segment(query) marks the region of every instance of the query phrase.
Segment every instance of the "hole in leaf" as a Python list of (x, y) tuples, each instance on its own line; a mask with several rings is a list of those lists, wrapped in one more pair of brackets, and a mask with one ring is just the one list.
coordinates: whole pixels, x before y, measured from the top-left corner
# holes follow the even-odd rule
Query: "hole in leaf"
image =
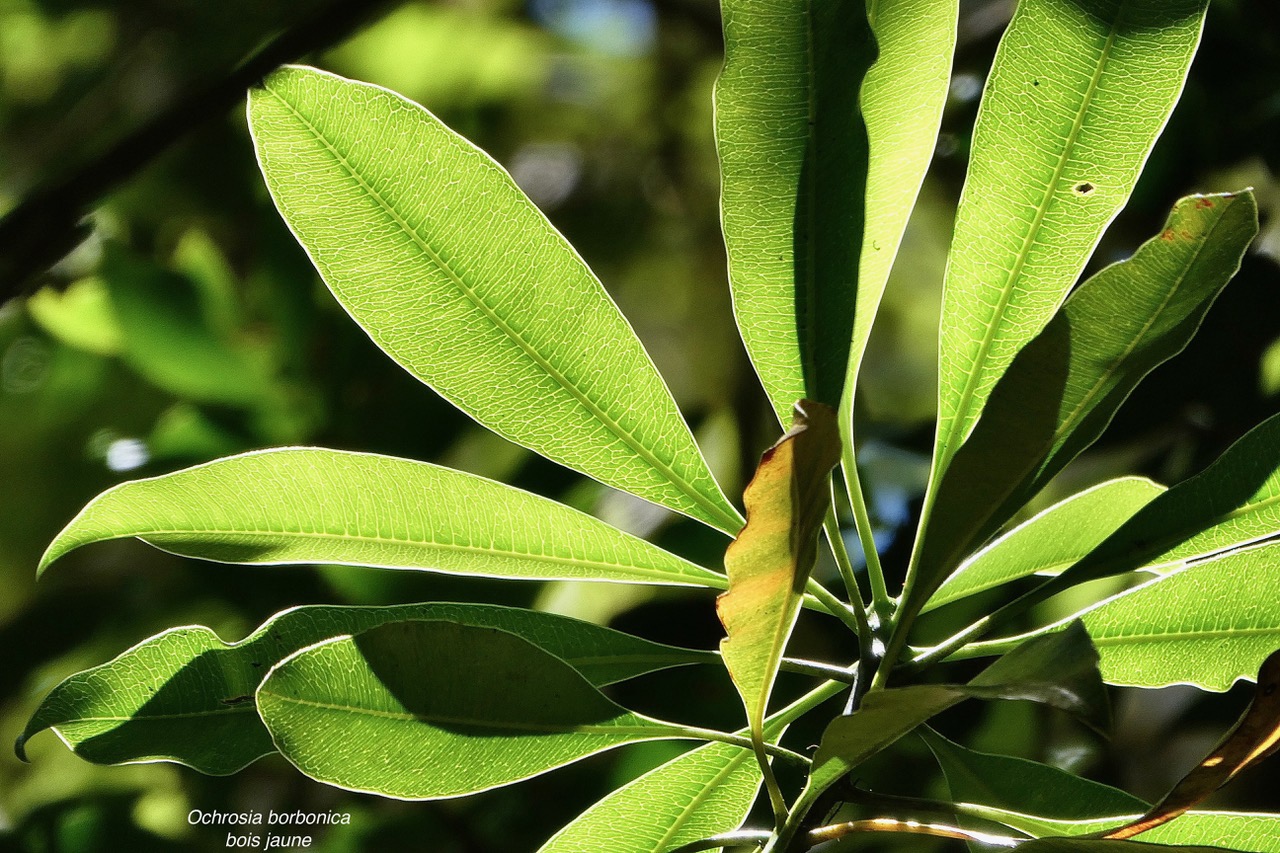
[(1073, 190), (1077, 195), (1084, 196), (1091, 195), (1096, 189), (1095, 185), (1087, 181), (1085, 182), (1080, 182), (1074, 186)]

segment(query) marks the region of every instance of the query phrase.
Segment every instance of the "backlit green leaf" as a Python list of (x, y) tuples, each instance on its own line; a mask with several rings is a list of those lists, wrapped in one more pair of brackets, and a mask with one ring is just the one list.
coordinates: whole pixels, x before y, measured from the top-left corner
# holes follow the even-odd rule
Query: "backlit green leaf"
[(278, 208), (344, 308), (392, 358), (464, 411), (498, 434), (606, 483), (735, 534), (742, 521), (714, 481), (670, 395), (635, 334), (585, 263), (494, 161), (419, 106), (387, 90), (310, 69), (290, 67), (275, 72), (249, 94), (249, 122), (263, 174)]
[(1149, 372), (1187, 346), (1212, 303), (1237, 270), (1258, 229), (1258, 211), (1251, 191), (1233, 195), (1193, 196), (1178, 201), (1160, 234), (1143, 244), (1131, 258), (1105, 268), (1074, 291), (1046, 328), (1018, 354), (992, 392), (981, 420), (948, 469), (939, 487), (920, 560), (920, 585), (925, 587), (954, 568), (968, 551), (992, 534), (1050, 481), (1063, 467), (1101, 435), (1124, 400)]
[(1234, 853), (1227, 848), (1196, 845), (1155, 845), (1148, 843), (1132, 841), (1121, 841), (1086, 838), (1054, 838), (1050, 837), (1033, 840), (1017, 846), (1024, 853)]
[(862, 1), (722, 0), (726, 62), (716, 86), (716, 132), (722, 178), (722, 216), (735, 313), (745, 346), (781, 421), (787, 423), (795, 400), (809, 398), (837, 407), (847, 368), (855, 305), (864, 300), (872, 316), (884, 281), (867, 296), (857, 291), (857, 272), (866, 198), (867, 138), (857, 101), (861, 82), (875, 52)]
[(1253, 699), (1245, 711), (1214, 748), (1177, 782), (1165, 796), (1142, 815), (1118, 827), (1110, 828), (1102, 836), (1106, 838), (1121, 839), (1132, 838), (1175, 820), (1234, 779), (1243, 771), (1268, 758), (1280, 748), (1280, 651), (1275, 651), (1265, 660), (1258, 671)]
[(126, 483), (105, 492), (88, 505), (51, 544), (41, 563), (42, 570), (68, 551), (92, 542), (134, 536), (173, 553), (224, 562), (258, 564), (331, 563), (535, 579), (574, 579), (725, 587), (725, 577), (698, 567), (576, 510), (503, 484), (426, 463), (381, 456), (311, 448), (293, 448), (247, 453), (155, 478)]
[(865, 233), (862, 242), (846, 388), (854, 388), (880, 300), (916, 198), (935, 151), (942, 112), (947, 100), (957, 31), (959, 0), (944, 0), (923, 4), (913, 0), (867, 0), (867, 14), (879, 53), (864, 79), (860, 101), (868, 142), (868, 171), (866, 181)]
[[(1078, 835), (1098, 832), (1146, 811), (1147, 803), (1118, 789), (1073, 775), (1058, 768), (1023, 759), (968, 750), (926, 729), (925, 738), (944, 770), (954, 801), (965, 804), (965, 814), (998, 822), (1033, 837)], [(1168, 844), (1210, 845), (1260, 853), (1280, 853), (1280, 815), (1223, 812), (1191, 812), (1170, 823), (1143, 834), (1141, 841)]]
[(666, 667), (716, 659), (713, 653), (673, 648), (562, 616), (491, 605), (432, 603), (389, 607), (306, 606), (281, 612), (240, 643), (226, 643), (205, 626), (178, 627), (145, 641), (109, 662), (68, 678), (51, 691), (34, 714), (16, 745), (20, 757), (29, 738), (51, 726), (82, 758), (104, 764), (164, 759), (186, 764), (208, 774), (233, 773), (274, 749), (269, 736), (256, 714), (252, 695), (270, 668), (287, 655), (326, 639), (408, 619), (442, 619), (465, 624), (498, 628), (516, 634), (568, 663), (592, 684), (602, 685)]
[(661, 766), (606, 796), (561, 830), (539, 849), (539, 853), (663, 853), (679, 846), (738, 828), (747, 816), (763, 777), (752, 751), (732, 745), (713, 742), (689, 752)]
[(987, 82), (974, 133), (967, 180), (962, 194), (946, 278), (941, 336), (940, 388), (935, 480), (939, 478), (972, 430), (996, 382), (1019, 350), (1044, 328), (1079, 275), (1104, 230), (1128, 199), (1143, 165), (1182, 90), (1188, 67), (1197, 47), (1208, 0), (1022, 0), (1003, 38)]
[(1244, 548), (1280, 534), (1280, 461), (1275, 453), (1280, 444), (1280, 414), (1255, 427), (1199, 474), (1174, 486), (1145, 506), (1082, 560), (1037, 591), (1041, 598), (1075, 584), (1141, 567), (1169, 567)]
[(259, 712), (278, 750), (305, 774), (330, 785), (404, 799), (438, 799), (474, 793), (525, 779), (611, 748), (638, 741), (688, 737), (677, 727), (630, 712), (608, 699), (566, 663), (524, 639), (505, 631), (442, 621), (395, 622), (307, 648), (275, 666), (256, 693)]
[(941, 586), (924, 607), (924, 612), (1015, 580), (1037, 574), (1057, 574), (1081, 559), (1138, 510), (1164, 491), (1164, 487), (1142, 477), (1126, 477), (1104, 483), (1072, 496), (1050, 507), (993, 542), (969, 560)]
[(1280, 614), (1272, 603), (1280, 599), (1280, 545), (1269, 545), (1199, 563), (1110, 599), (1080, 615), (1099, 649), (1103, 676), (1109, 683), (1147, 687), (1189, 683), (1208, 690), (1225, 691), (1237, 680), (1253, 678), (1263, 660), (1280, 645)]

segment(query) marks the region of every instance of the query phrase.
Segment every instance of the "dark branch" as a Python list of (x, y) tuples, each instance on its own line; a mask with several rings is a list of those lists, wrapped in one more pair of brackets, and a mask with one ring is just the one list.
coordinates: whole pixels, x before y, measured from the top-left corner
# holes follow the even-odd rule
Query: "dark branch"
[(36, 189), (0, 220), (0, 304), (23, 293), (30, 282), (70, 252), (85, 236), (84, 218), (107, 193), (125, 182), (190, 132), (237, 106), (248, 88), (279, 66), (336, 43), (395, 4), (392, 0), (335, 0), (319, 12), (284, 31), (224, 77), (177, 97), (155, 116), (108, 148), (103, 154)]

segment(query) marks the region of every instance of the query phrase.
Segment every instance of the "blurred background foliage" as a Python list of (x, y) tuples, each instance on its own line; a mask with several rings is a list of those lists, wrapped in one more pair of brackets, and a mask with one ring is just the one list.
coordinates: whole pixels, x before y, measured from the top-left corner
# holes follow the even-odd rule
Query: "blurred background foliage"
[[(64, 675), (101, 662), (166, 627), (201, 622), (236, 640), (277, 610), (296, 604), (474, 599), (547, 608), (672, 642), (712, 647), (720, 636), (709, 594), (569, 584), (521, 585), (339, 567), (251, 569), (181, 560), (130, 542), (97, 546), (67, 559), (37, 585), (33, 571), (42, 548), (82, 505), (104, 487), (246, 449), (312, 443), (437, 461), (558, 498), (714, 567), (726, 543), (717, 535), (581, 478), (481, 430), (382, 356), (332, 300), (271, 205), (257, 171), (240, 109), (210, 119), (109, 194), (93, 212), (84, 243), (0, 312), (0, 743), (11, 743), (43, 694)], [(596, 270), (651, 352), (728, 492), (739, 493), (760, 452), (779, 432), (734, 332), (719, 231), (711, 88), (722, 56), (717, 7), (710, 0), (448, 0), (391, 4), (383, 17), (301, 61), (385, 85), (421, 102), (502, 162)], [(1256, 187), (1267, 217), (1263, 236), (1189, 350), (1144, 383), (1100, 444), (1060, 476), (1043, 502), (1122, 473), (1141, 472), (1169, 484), (1193, 473), (1280, 403), (1280, 7), (1266, 0), (1216, 0), (1188, 88), (1129, 206), (1098, 249), (1093, 267), (1125, 256), (1159, 228), (1172, 201), (1183, 193)], [(456, 802), (410, 804), (345, 793), (310, 782), (273, 756), (226, 780), (163, 764), (101, 769), (80, 761), (48, 734), (30, 745), (31, 766), (0, 755), (0, 846), (24, 851), (224, 850), (225, 830), (187, 825), (188, 810), (348, 810), (353, 824), (318, 833), (321, 850), (529, 851), (606, 791), (676, 753), (678, 744), (643, 745), (597, 757), (530, 783)], [(0, 212), (84, 162), (192, 88), (219, 79), (268, 38), (316, 13), (318, 1), (0, 0)], [(861, 388), (862, 448), (881, 543), (892, 567), (904, 563), (931, 447), (939, 287), (974, 114), (997, 38), (1012, 9), (1006, 0), (965, 0), (953, 91), (934, 163), (880, 314)], [(1245, 702), (1243, 694), (1212, 702), (1191, 689), (1119, 696), (1116, 739), (1102, 745), (1069, 721), (1015, 704), (958, 709), (941, 722), (945, 731), (979, 748), (1040, 758), (1155, 797), (1201, 753)], [(615, 690), (636, 709), (708, 725), (739, 726), (740, 706), (725, 675), (705, 669), (659, 674)], [(863, 784), (915, 794), (934, 773), (923, 749), (909, 742), (865, 768)], [(1275, 809), (1277, 770), (1265, 767), (1229, 790), (1218, 803)], [(811, 655), (845, 661), (849, 640), (817, 619), (803, 622), (796, 641)], [(926, 630), (942, 631), (970, 615), (963, 604), (940, 611)], [(1060, 615), (1074, 602), (1053, 601), (1036, 616)]]

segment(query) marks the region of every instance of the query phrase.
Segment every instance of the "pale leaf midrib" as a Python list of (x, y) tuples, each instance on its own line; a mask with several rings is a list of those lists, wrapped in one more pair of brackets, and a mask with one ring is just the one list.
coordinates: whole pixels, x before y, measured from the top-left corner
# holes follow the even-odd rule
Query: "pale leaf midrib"
[(1171, 629), (1163, 631), (1148, 629), (1133, 633), (1111, 635), (1094, 633), (1091, 629), (1090, 635), (1095, 647), (1114, 647), (1166, 643), (1206, 641), (1243, 637), (1273, 635), (1280, 636), (1280, 624), (1270, 626), (1253, 626), (1197, 629)]
[(477, 719), (434, 712), (429, 714), (390, 711), (336, 703), (317, 701), (275, 692), (265, 688), (259, 688), (258, 694), (284, 703), (359, 716), (406, 722), (416, 722), (435, 727), (453, 726), (492, 731), (495, 737), (502, 737), (501, 732), (510, 731), (540, 735), (572, 734), (638, 736), (652, 738), (671, 737), (677, 730), (657, 724), (645, 724), (629, 712), (624, 715), (638, 721), (617, 725), (594, 724), (556, 725), (508, 719), (498, 721)]
[(256, 712), (255, 704), (246, 702), (240, 705), (206, 709), (198, 711), (182, 712), (135, 714), (125, 716), (115, 715), (104, 715), (82, 716), (49, 724), (49, 728), (103, 722), (147, 722), (163, 720), (205, 717), (252, 712)]
[(429, 260), (445, 273), (463, 295), (474, 305), (537, 366), (544, 371), (562, 388), (570, 393), (587, 412), (598, 420), (625, 445), (656, 469), (674, 486), (727, 529), (733, 529), (736, 522), (675, 471), (671, 465), (661, 459), (615, 420), (533, 347), (468, 285), (464, 279), (363, 177), (320, 129), (281, 94), (270, 88), (265, 88), (291, 113), (334, 160), (369, 196), (388, 218), (407, 235)]
[[(1207, 524), (1196, 524), (1193, 530), (1180, 529), (1167, 534), (1150, 546), (1148, 553), (1158, 560), (1182, 544), (1193, 541), (1198, 535), (1211, 533), (1227, 523), (1252, 514), (1261, 512), (1274, 505), (1280, 504), (1280, 493), (1255, 502), (1249, 503), (1212, 518)], [(1251, 535), (1244, 539), (1236, 539), (1224, 545), (1194, 554), (1182, 556), (1176, 559), (1183, 562), (1194, 561), (1198, 562), (1244, 550), (1249, 546), (1276, 536), (1277, 531), (1273, 530)], [(1148, 562), (1137, 568), (1143, 568), (1161, 564)]]
[[(1121, 13), (1118, 12), (1096, 62), (1093, 76), (1083, 95), (1071, 129), (1066, 138), (1061, 154), (1012, 267), (1003, 284), (1001, 292), (972, 363), (978, 365), (984, 362), (993, 344), (1000, 318), (1006, 309), (1055, 196), (1056, 190), (1072, 157), (1090, 107), (1099, 89), (1119, 27)], [(940, 455), (944, 468), (954, 455), (957, 438), (968, 429), (969, 409), (973, 405), (979, 370), (970, 370), (967, 374), (958, 405), (952, 418), (947, 439)]]
[[(361, 534), (340, 534), (324, 532), (243, 530), (213, 528), (157, 529), (121, 534), (111, 534), (108, 538), (132, 536), (146, 540), (150, 537), (175, 536), (236, 536), (249, 538), (282, 539), (294, 538), (345, 541), (363, 544), (399, 547), (418, 547), (495, 557), (503, 557), (587, 568), (617, 569), (643, 575), (686, 578), (690, 581), (720, 579), (719, 575), (704, 569), (711, 577), (698, 574), (687, 574), (627, 564), (510, 550), (506, 551), (480, 546), (409, 539), (398, 537), (373, 537)], [(95, 538), (84, 540), (83, 545), (102, 540)]]

